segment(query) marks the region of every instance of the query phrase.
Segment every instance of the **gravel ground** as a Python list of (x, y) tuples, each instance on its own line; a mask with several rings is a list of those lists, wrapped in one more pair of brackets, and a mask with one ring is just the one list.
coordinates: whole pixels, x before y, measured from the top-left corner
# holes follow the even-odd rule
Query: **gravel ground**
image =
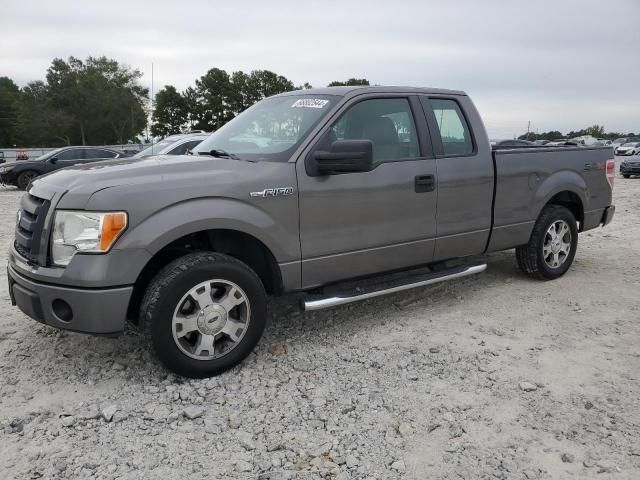
[[(279, 299), (272, 306), (272, 320), (256, 352), (242, 365), (215, 379), (196, 381), (178, 378), (161, 368), (134, 330), (115, 340), (58, 331), (31, 321), (10, 304), (5, 281), (0, 283), (0, 478), (243, 479), (543, 479), (640, 479), (640, 341), (638, 292), (640, 287), (640, 180), (616, 178), (617, 215), (612, 225), (580, 235), (579, 253), (570, 272), (556, 282), (533, 282), (518, 272), (512, 251), (490, 255), (486, 274), (321, 312), (300, 313), (292, 297)], [(0, 190), (0, 245), (10, 244), (20, 192)], [(1, 261), (6, 262), (6, 248), (0, 249)]]

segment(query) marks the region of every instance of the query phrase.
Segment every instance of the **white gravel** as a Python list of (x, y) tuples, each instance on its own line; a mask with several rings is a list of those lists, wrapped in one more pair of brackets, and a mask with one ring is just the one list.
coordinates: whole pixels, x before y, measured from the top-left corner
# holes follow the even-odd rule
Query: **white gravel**
[[(178, 378), (160, 367), (134, 330), (115, 340), (58, 331), (34, 322), (10, 305), (5, 281), (0, 284), (0, 478), (243, 479), (530, 479), (640, 479), (640, 179), (616, 179), (616, 218), (611, 226), (581, 235), (576, 263), (565, 277), (553, 282), (532, 281), (517, 271), (512, 251), (489, 256), (489, 271), (478, 276), (317, 313), (300, 313), (293, 298), (278, 299), (272, 306), (272, 320), (256, 352), (241, 366), (215, 379), (196, 381)], [(6, 263), (6, 248), (11, 241), (20, 192), (0, 190), (0, 260)]]

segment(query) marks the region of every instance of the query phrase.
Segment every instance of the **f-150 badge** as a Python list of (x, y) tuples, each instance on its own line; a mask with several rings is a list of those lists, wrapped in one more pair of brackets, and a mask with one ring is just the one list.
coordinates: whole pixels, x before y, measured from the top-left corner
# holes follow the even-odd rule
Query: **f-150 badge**
[(250, 197), (263, 197), (261, 198), (284, 196), (290, 196), (293, 192), (293, 187), (278, 187), (276, 188), (265, 188), (264, 190), (250, 193)]

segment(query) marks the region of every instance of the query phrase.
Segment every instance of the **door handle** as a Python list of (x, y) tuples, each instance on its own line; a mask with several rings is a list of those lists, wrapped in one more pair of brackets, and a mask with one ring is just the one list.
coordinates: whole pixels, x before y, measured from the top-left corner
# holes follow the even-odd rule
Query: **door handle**
[(416, 193), (420, 193), (431, 192), (435, 190), (435, 175), (419, 175), (415, 176), (414, 183)]

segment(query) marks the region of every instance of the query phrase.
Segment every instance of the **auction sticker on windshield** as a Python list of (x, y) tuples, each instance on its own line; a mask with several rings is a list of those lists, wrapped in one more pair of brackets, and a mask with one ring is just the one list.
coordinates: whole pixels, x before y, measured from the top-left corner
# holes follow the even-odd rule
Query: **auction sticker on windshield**
[(299, 99), (292, 104), (292, 108), (322, 108), (330, 101), (321, 99), (306, 98), (304, 99)]

